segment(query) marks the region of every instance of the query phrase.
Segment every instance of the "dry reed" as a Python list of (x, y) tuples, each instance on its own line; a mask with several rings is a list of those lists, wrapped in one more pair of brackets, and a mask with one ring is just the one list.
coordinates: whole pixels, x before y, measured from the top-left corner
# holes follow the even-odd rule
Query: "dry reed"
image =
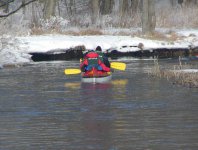
[(168, 66), (163, 66), (163, 68), (160, 66), (158, 61), (157, 58), (154, 62), (154, 66), (153, 67), (149, 73), (149, 75), (154, 76), (161, 78), (165, 78), (169, 81), (170, 81), (174, 84), (182, 85), (183, 86), (193, 88), (198, 88), (198, 72), (185, 72), (184, 69), (188, 69), (193, 67), (190, 65), (183, 65), (181, 61), (180, 60), (178, 65), (171, 66), (173, 67), (171, 69), (171, 67), (167, 65)]

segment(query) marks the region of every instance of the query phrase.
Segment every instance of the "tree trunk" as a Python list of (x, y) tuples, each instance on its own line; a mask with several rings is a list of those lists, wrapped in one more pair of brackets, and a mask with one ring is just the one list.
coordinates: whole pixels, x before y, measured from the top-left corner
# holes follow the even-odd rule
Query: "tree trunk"
[(131, 0), (131, 5), (132, 11), (133, 13), (137, 13), (139, 2), (139, 0)]
[(44, 15), (44, 19), (50, 19), (51, 16), (55, 16), (56, 1), (57, 0), (46, 0), (45, 2)]
[[(26, 11), (26, 7), (23, 7), (23, 15), (25, 16)], [(24, 5), (25, 4), (25, 0), (22, 0), (22, 4)]]
[[(32, 23), (33, 26), (31, 27), (37, 27), (38, 25), (38, 18), (36, 16), (36, 12), (35, 7), (32, 3), (32, 21), (33, 25)], [(39, 3), (40, 3), (40, 2), (39, 1)]]
[(92, 19), (91, 17), (92, 21), (92, 25), (93, 24), (96, 26), (97, 19), (99, 19), (99, 0), (91, 0), (92, 4), (92, 17), (91, 15)]
[(150, 0), (149, 3), (149, 20), (150, 24), (149, 22), (150, 26), (150, 30), (152, 34), (155, 30), (156, 24), (155, 7), (155, 0)]
[(172, 7), (176, 7), (177, 3), (177, 1), (175, 0), (170, 0), (171, 5)]
[(70, 17), (73, 17), (74, 15), (74, 8), (75, 4), (74, 0), (70, 0), (69, 7), (68, 6)]
[(109, 14), (111, 13), (113, 8), (114, 2), (113, 0), (100, 0), (100, 6), (99, 4), (100, 10), (100, 14), (104, 15)]
[(125, 27), (126, 23), (126, 20), (125, 22), (126, 18), (126, 14), (128, 13), (128, 7), (129, 5), (128, 0), (120, 0), (121, 4), (120, 2), (120, 25), (121, 27)]
[(148, 35), (153, 33), (155, 29), (156, 22), (155, 11), (155, 0), (143, 0), (143, 7), (142, 12), (143, 10), (142, 15), (142, 32), (144, 35)]

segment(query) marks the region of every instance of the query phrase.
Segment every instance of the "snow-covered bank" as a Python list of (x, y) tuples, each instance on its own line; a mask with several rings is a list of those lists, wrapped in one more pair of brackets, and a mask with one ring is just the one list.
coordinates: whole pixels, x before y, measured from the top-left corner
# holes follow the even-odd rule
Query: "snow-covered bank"
[[(198, 47), (198, 30), (176, 30), (173, 32), (177, 33), (178, 38), (174, 41), (166, 40), (152, 40), (138, 37), (126, 36), (115, 36), (111, 35), (93, 36), (80, 36), (58, 35), (47, 35), (15, 37), (5, 36), (0, 37), (0, 64), (1, 66), (5, 64), (26, 63), (31, 61), (31, 56), (28, 54), (37, 52), (40, 53), (45, 53), (49, 52), (60, 53), (63, 49), (64, 51), (77, 46), (84, 46), (88, 49), (95, 49), (99, 45), (102, 47), (103, 51), (114, 49), (120, 52), (129, 52), (149, 50), (160, 48), (167, 48), (172, 49), (179, 48), (183, 49), (184, 48), (188, 49), (190, 48)], [(161, 29), (160, 31), (167, 37), (172, 36), (166, 31)]]
[(0, 37), (0, 68), (3, 68), (4, 65), (11, 65), (27, 63), (31, 61), (31, 55), (30, 55), (26, 52), (20, 47), (19, 48), (20, 43), (17, 39), (10, 36), (2, 36), (4, 37)]
[[(130, 52), (134, 51), (145, 50), (161, 48), (182, 48), (197, 47), (198, 45), (198, 36), (191, 38), (192, 37), (187, 37), (182, 40), (174, 41), (150, 40), (137, 37), (125, 36), (111, 36), (107, 35), (99, 36), (78, 36), (56, 35), (42, 35), (40, 36), (18, 37), (17, 38), (21, 43), (19, 46), (24, 49), (26, 49), (27, 54), (28, 53), (37, 52), (46, 52), (63, 49), (68, 49), (73, 48), (77, 46), (83, 46), (83, 45), (88, 49), (94, 49), (99, 45), (102, 47), (103, 51), (110, 49), (115, 49), (119, 51), (120, 52)], [(137, 46), (141, 43), (143, 43), (142, 47)]]
[(189, 73), (198, 73), (198, 69), (180, 69), (182, 70), (177, 70), (174, 72), (178, 72)]

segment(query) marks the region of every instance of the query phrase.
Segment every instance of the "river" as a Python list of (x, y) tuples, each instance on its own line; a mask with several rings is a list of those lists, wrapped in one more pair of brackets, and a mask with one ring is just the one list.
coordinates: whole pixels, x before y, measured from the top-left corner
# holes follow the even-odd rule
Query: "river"
[[(16, 68), (6, 68), (0, 70), (0, 150), (20, 150), (24, 149), (61, 150), (160, 150), (174, 150), (178, 149), (187, 150), (198, 150), (198, 90), (195, 88), (188, 88), (173, 84), (165, 79), (156, 78), (148, 76), (148, 72), (153, 64), (153, 60), (124, 58), (118, 61), (126, 62), (127, 66), (126, 71), (115, 71), (111, 82), (103, 84), (89, 84), (81, 83), (80, 76), (76, 75), (68, 76), (64, 75), (64, 68), (78, 68), (79, 62), (74, 60), (73, 61), (39, 62), (30, 64)], [(164, 60), (163, 63), (165, 63), (170, 60)]]

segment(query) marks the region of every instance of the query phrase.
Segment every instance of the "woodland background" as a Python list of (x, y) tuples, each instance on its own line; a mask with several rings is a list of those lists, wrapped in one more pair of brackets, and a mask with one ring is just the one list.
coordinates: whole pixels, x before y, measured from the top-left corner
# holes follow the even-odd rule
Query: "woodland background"
[[(147, 25), (149, 20), (152, 23), (150, 31), (156, 28), (198, 28), (198, 1), (196, 0), (0, 0), (0, 34), (39, 34), (51, 32), (70, 34), (70, 33), (75, 34), (77, 29), (88, 29), (99, 33), (99, 29), (120, 28), (144, 28), (144, 20)], [(147, 12), (151, 12), (151, 16), (149, 19), (149, 13)]]

